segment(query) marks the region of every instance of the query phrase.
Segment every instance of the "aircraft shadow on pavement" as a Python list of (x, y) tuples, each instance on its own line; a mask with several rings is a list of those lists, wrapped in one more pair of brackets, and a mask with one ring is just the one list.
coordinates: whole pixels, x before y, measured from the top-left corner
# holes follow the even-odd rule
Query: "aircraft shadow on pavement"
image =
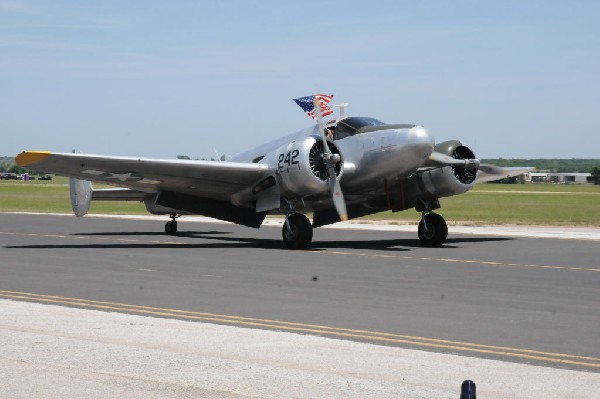
[[(333, 249), (337, 248), (358, 249), (388, 250), (393, 251), (408, 251), (412, 248), (424, 248), (418, 239), (401, 239), (383, 240), (361, 241), (316, 241), (312, 243), (312, 249)], [(513, 238), (503, 237), (463, 237), (459, 238), (448, 238), (442, 248), (452, 249), (461, 247), (454, 244), (473, 242), (492, 242), (513, 240)]]
[[(180, 237), (186, 238), (210, 240), (214, 242), (193, 243), (187, 242), (176, 243), (170, 242), (159, 243), (155, 242), (126, 243), (60, 244), (48, 244), (7, 246), (3, 248), (20, 248), (43, 249), (53, 248), (68, 249), (103, 248), (111, 249), (128, 248), (134, 249), (138, 248), (171, 249), (248, 248), (287, 250), (284, 246), (281, 239), (271, 239), (244, 237), (237, 237), (225, 236), (232, 232), (218, 231), (211, 231), (193, 232), (180, 232), (173, 236), (167, 236), (163, 233), (153, 232), (112, 232), (82, 233), (72, 234), (73, 237), (98, 236), (106, 237), (141, 236), (162, 236), (168, 239)], [(314, 241), (310, 248), (311, 252), (332, 249), (379, 250), (398, 252), (409, 251), (413, 248), (423, 248), (418, 239), (396, 239), (384, 240), (379, 239), (375, 240)], [(461, 248), (457, 244), (473, 242), (489, 242), (513, 240), (515, 238), (505, 237), (453, 237), (447, 239), (446, 243), (442, 248), (446, 249)]]
[[(167, 235), (163, 232), (159, 232), (153, 231), (147, 232), (105, 232), (85, 233), (81, 233), (71, 234), (74, 236), (163, 236)], [(219, 235), (222, 234), (231, 234), (231, 232), (221, 231), (205, 231), (201, 232), (193, 232), (192, 234), (206, 235), (211, 234)], [(188, 236), (188, 232), (182, 232), (177, 234), (177, 236)]]
[[(411, 248), (421, 248), (422, 246), (418, 239), (396, 239), (384, 240), (379, 239), (375, 240), (313, 241), (309, 250), (315, 251), (329, 249), (353, 249), (403, 251), (407, 251)], [(513, 240), (513, 238), (507, 237), (453, 237), (447, 239), (443, 248), (460, 248), (452, 244), (456, 244), (470, 242), (489, 242)], [(273, 243), (267, 248), (278, 249), (283, 249), (283, 244), (281, 239), (258, 239), (243, 237), (210, 237), (210, 239), (234, 242), (246, 242), (250, 243), (265, 242)], [(183, 232), (176, 235), (181, 236), (202, 239), (205, 233), (193, 232)], [(247, 245), (251, 247), (254, 245)]]

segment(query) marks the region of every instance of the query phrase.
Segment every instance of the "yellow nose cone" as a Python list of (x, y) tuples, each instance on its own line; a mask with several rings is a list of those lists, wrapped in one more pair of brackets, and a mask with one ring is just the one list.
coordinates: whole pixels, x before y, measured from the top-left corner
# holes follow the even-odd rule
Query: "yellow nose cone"
[(35, 164), (49, 157), (53, 153), (46, 151), (25, 151), (16, 156), (15, 160), (17, 164), (23, 167)]

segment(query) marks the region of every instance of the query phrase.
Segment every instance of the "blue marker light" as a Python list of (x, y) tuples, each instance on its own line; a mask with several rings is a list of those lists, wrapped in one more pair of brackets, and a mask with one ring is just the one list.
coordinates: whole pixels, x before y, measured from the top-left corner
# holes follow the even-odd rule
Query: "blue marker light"
[(461, 392), (460, 399), (476, 399), (476, 386), (474, 382), (470, 380), (464, 380), (461, 386)]

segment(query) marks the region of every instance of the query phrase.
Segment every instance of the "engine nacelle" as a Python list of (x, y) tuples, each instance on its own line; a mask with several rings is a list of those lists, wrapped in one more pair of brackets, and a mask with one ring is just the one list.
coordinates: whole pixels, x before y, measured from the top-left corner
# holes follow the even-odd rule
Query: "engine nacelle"
[[(293, 197), (323, 194), (329, 191), (328, 172), (323, 157), (323, 143), (319, 136), (311, 136), (304, 139), (292, 142), (277, 149), (273, 161), (276, 171), (276, 178), (281, 190), (281, 195)], [(343, 159), (335, 165), (335, 171), (338, 178), (341, 176), (343, 168)], [(328, 146), (332, 153), (341, 155), (338, 148), (332, 141), (328, 141)]]
[[(477, 175), (477, 168), (473, 166), (464, 167), (460, 165), (458, 166), (446, 166), (439, 168), (433, 168), (417, 174), (413, 176), (414, 182), (418, 188), (420, 198), (437, 198), (455, 195), (465, 193), (474, 186)], [(457, 159), (472, 159), (476, 158), (473, 152), (459, 141), (453, 140), (441, 143), (435, 146), (435, 151), (442, 153)]]
[(159, 205), (157, 203), (158, 194), (153, 194), (155, 195), (147, 196), (144, 200), (144, 204), (148, 212), (155, 215), (176, 214), (188, 214), (190, 213), (176, 209)]
[[(476, 157), (472, 150), (457, 140), (452, 140), (450, 141), (443, 142), (435, 146), (435, 151), (438, 152), (443, 153), (455, 159), (475, 159)], [(468, 185), (474, 183), (477, 177), (477, 167), (473, 166), (466, 167), (462, 166), (452, 166), (453, 173), (459, 182)]]

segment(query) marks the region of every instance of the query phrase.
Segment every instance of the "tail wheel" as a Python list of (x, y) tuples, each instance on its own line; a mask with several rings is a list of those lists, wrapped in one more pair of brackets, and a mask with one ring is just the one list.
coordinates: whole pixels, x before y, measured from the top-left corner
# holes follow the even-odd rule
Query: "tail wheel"
[(165, 233), (169, 235), (176, 235), (177, 233), (177, 222), (174, 220), (165, 223)]
[(289, 249), (305, 249), (309, 247), (312, 242), (313, 231), (309, 220), (305, 215), (298, 213), (292, 213), (287, 219), (282, 228), (282, 236), (285, 247)]
[(441, 247), (446, 240), (448, 233), (447, 225), (443, 217), (434, 213), (429, 213), (423, 217), (418, 226), (418, 236), (423, 246), (430, 247)]

